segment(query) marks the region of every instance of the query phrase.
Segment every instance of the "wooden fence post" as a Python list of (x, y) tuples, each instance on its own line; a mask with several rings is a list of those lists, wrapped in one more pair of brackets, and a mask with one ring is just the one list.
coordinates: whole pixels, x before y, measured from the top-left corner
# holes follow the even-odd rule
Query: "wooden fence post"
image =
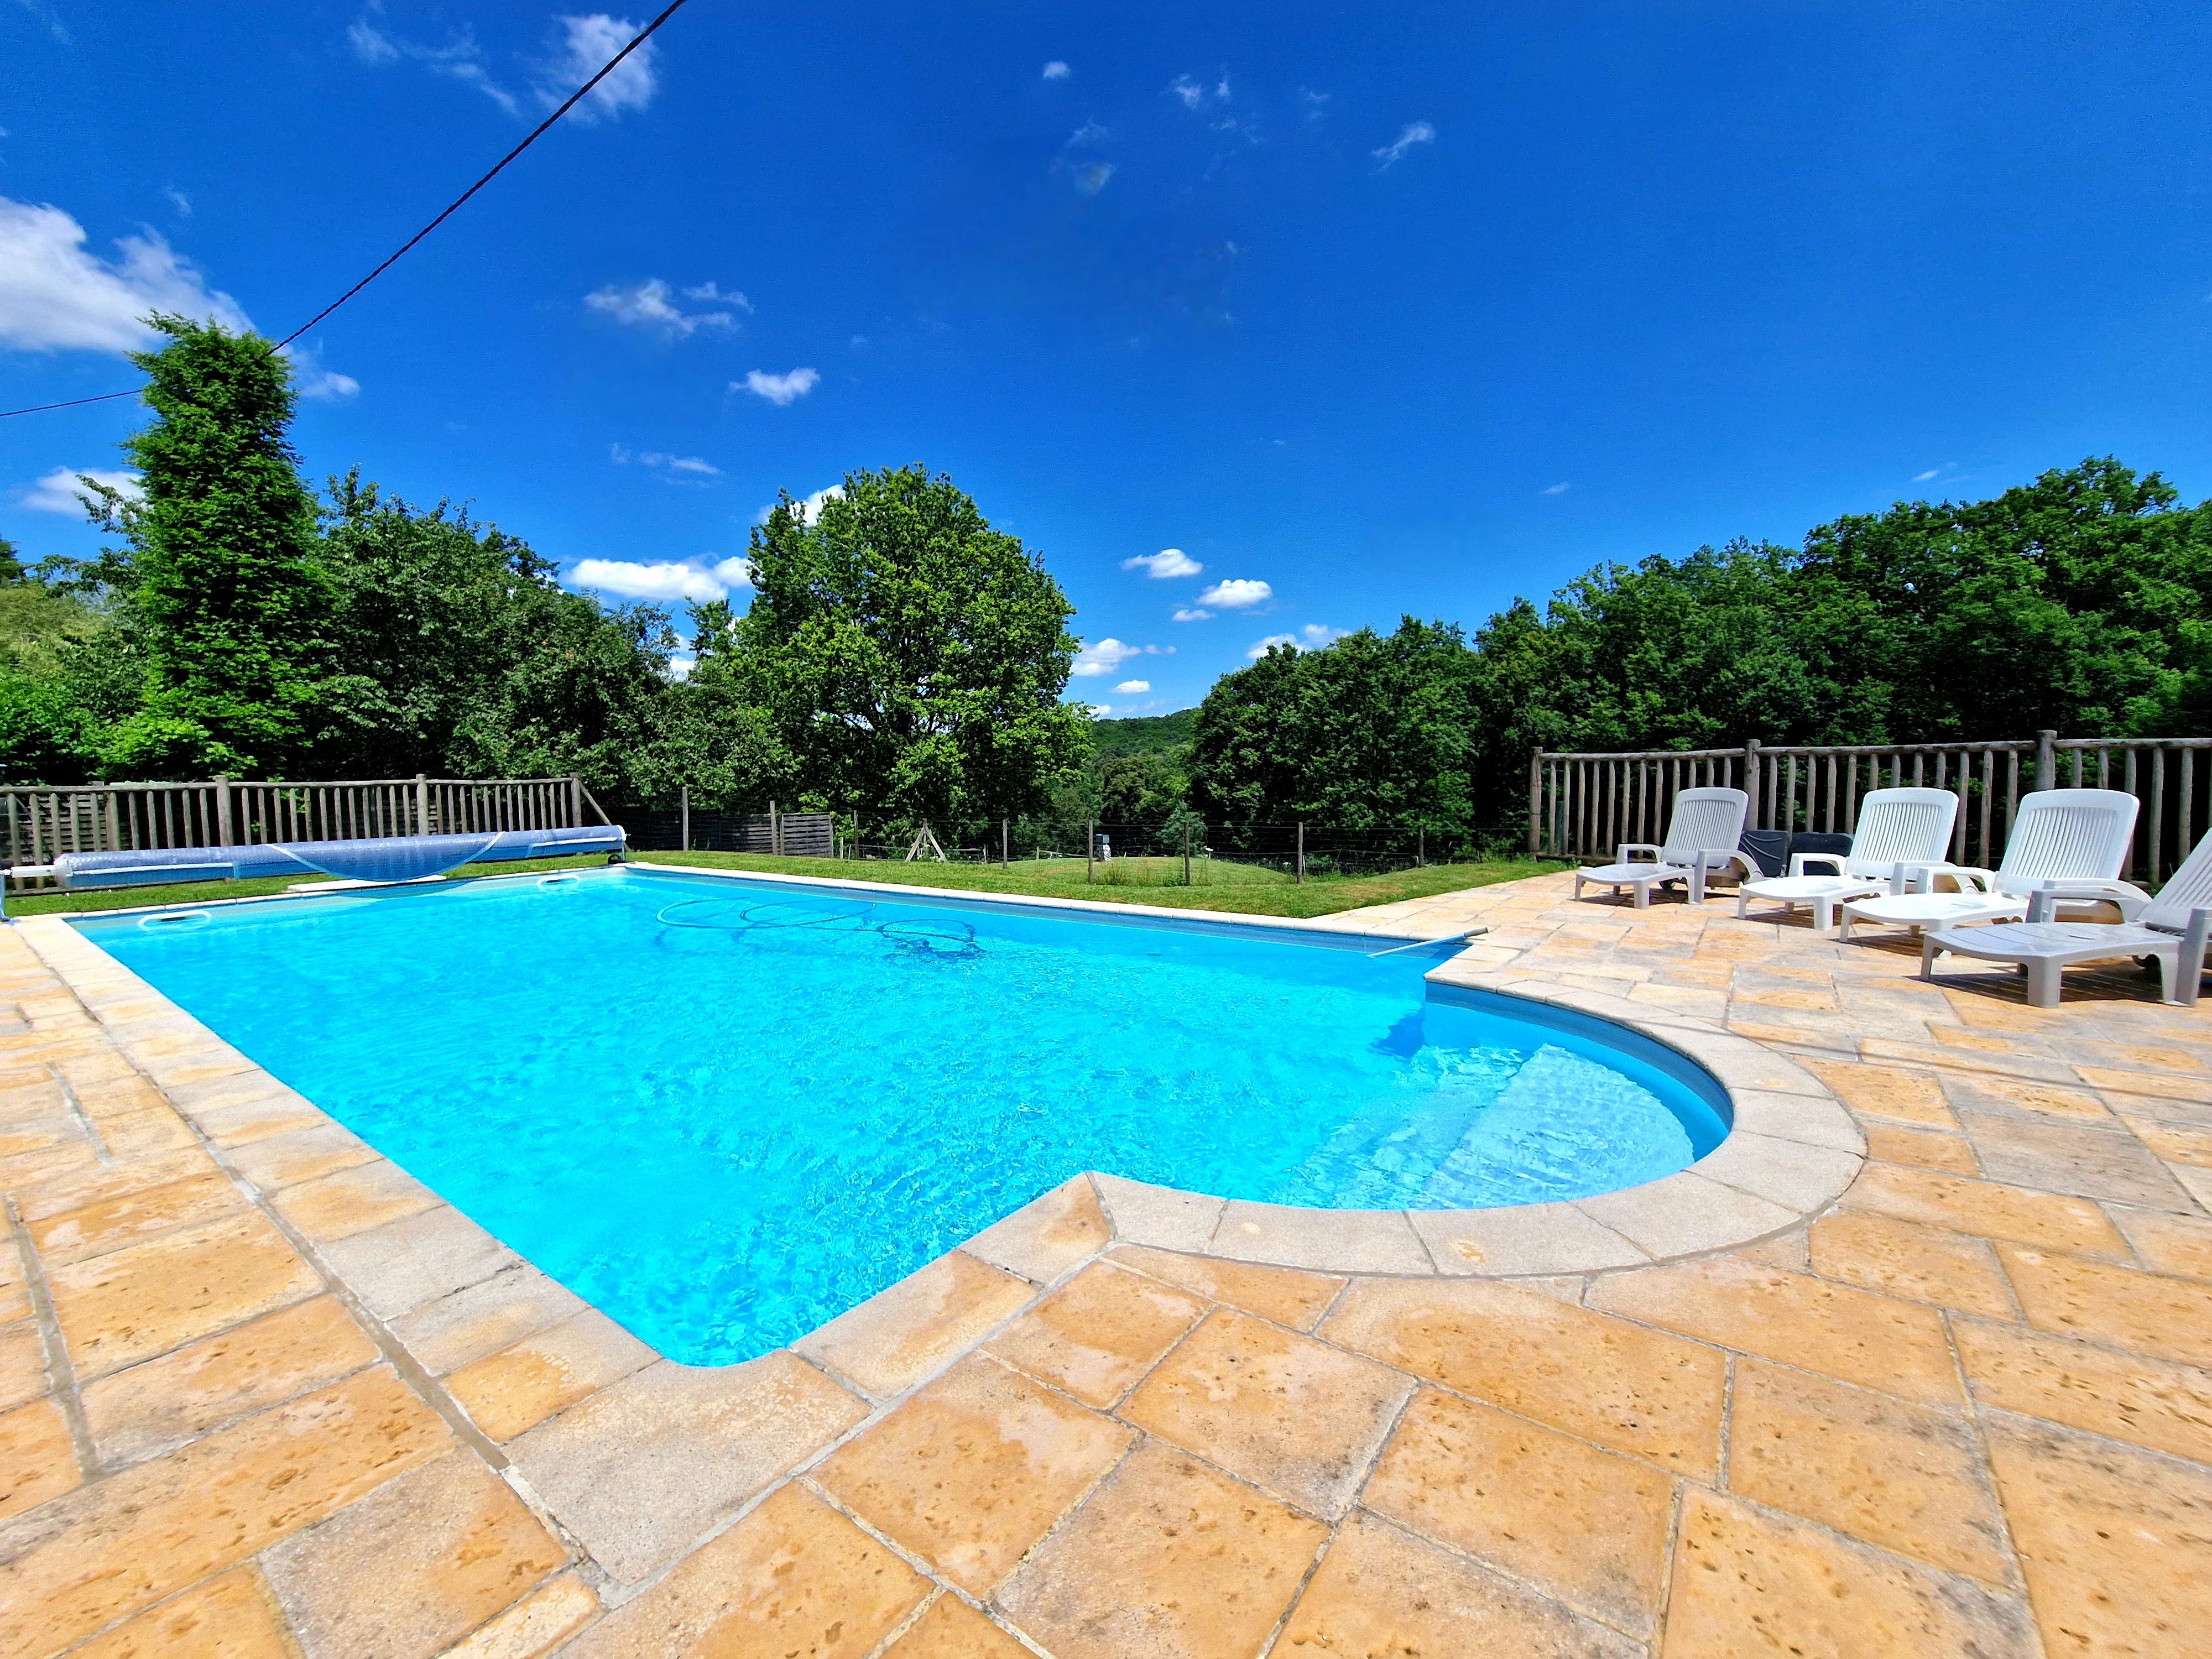
[(1755, 738), (1746, 740), (1744, 755), (1744, 788), (1749, 798), (1750, 821), (1753, 828), (1765, 829), (1759, 784), (1760, 741)]
[(1183, 885), (1187, 888), (1191, 885), (1191, 830), (1189, 821), (1186, 818), (1183, 824), (1182, 842)]
[(1529, 767), (1529, 803), (1527, 844), (1528, 855), (1533, 859), (1540, 853), (1541, 822), (1543, 802), (1542, 750), (1539, 745), (1532, 748)]
[(681, 850), (688, 852), (690, 848), (690, 807), (688, 782), (681, 787), (679, 811), (680, 815), (680, 838)]
[(2035, 789), (2039, 791), (2057, 787), (2055, 749), (2056, 730), (2042, 729), (2037, 732)]
[[(1086, 884), (1095, 882), (1095, 860), (1097, 837), (1095, 818), (1087, 823), (1086, 845)], [(10, 799), (11, 835), (13, 820), (13, 799), (11, 795)]]
[(230, 789), (230, 781), (227, 775), (218, 775), (214, 781), (216, 797), (218, 845), (225, 848), (234, 845)]
[[(429, 796), (426, 773), (417, 773), (415, 781), (416, 835), (427, 836), (430, 834)], [(571, 777), (572, 805), (574, 798), (575, 778)], [(579, 807), (572, 815), (580, 820), (581, 811)]]
[(1302, 884), (1305, 875), (1304, 826), (1302, 821), (1297, 825), (1297, 845), (1295, 884)]
[(772, 799), (770, 803), (770, 821), (771, 850), (773, 856), (781, 856), (783, 853), (783, 841), (780, 811), (777, 802)]

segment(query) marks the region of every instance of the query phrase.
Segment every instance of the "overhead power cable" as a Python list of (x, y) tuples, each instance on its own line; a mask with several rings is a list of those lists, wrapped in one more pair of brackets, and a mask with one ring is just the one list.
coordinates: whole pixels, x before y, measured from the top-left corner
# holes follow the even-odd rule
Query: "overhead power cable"
[[(438, 228), (542, 137), (666, 22), (689, 0), (673, 0), (550, 114), (463, 192), (386, 258), (305, 323), (276, 343), (279, 351), (304, 335), (356, 295)], [(0, 419), (136, 396), (143, 388), (136, 387), (115, 392), (0, 412)]]

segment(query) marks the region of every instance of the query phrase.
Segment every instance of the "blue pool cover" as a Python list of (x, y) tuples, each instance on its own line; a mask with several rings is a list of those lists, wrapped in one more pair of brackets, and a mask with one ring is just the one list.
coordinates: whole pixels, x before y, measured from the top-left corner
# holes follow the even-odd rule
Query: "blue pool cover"
[(107, 851), (60, 854), (52, 860), (52, 870), (65, 889), (110, 888), (198, 880), (309, 875), (374, 882), (403, 882), (445, 872), (466, 864), (623, 850), (626, 842), (621, 827), (610, 825), (453, 835), (354, 839), (243, 846)]

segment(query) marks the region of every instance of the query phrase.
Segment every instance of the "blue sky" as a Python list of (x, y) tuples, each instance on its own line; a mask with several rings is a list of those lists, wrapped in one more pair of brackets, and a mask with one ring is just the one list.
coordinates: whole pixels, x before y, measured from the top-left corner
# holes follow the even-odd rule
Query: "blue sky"
[[(2199, 4), (967, 5), (781, 7), (690, 0), (633, 72), (314, 334), (297, 438), (312, 477), (353, 465), (413, 500), (465, 499), (572, 574), (648, 593), (728, 586), (750, 525), (781, 487), (807, 496), (854, 467), (920, 461), (947, 471), (1067, 587), (1089, 648), (1073, 692), (1124, 714), (1184, 707), (1269, 635), (1312, 641), (1409, 612), (1477, 624), (1518, 592), (1539, 598), (1589, 564), (1749, 536), (1795, 542), (1812, 523), (1906, 497), (1979, 495), (2094, 452), (2163, 471), (2193, 500), (2212, 490), (2212, 9)], [(0, 0), (0, 407), (127, 386), (132, 309), (152, 301), (212, 309), (283, 335), (346, 288), (508, 146), (646, 13), (477, 3), (140, 5)], [(134, 404), (0, 422), (0, 530), (35, 556), (94, 544), (51, 475), (115, 467)]]

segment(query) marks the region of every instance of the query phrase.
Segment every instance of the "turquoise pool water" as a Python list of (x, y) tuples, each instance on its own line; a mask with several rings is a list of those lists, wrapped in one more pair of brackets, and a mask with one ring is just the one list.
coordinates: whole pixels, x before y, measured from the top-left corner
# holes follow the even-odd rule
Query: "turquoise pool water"
[(1429, 996), (1422, 976), (1448, 950), (1369, 958), (1371, 944), (1214, 924), (1101, 920), (985, 903), (884, 902), (862, 893), (614, 869), (544, 884), (524, 878), (80, 922), (85, 934), (513, 1247), (674, 1359), (732, 1364), (787, 1341), (884, 1287), (1014, 1208), (1087, 1168), (1235, 1198), (1329, 1207), (1468, 1207), (1588, 1195), (1656, 1178), (1694, 1161), (1725, 1134), (1717, 1087), (1683, 1060), (1620, 1028), (1501, 998)]

